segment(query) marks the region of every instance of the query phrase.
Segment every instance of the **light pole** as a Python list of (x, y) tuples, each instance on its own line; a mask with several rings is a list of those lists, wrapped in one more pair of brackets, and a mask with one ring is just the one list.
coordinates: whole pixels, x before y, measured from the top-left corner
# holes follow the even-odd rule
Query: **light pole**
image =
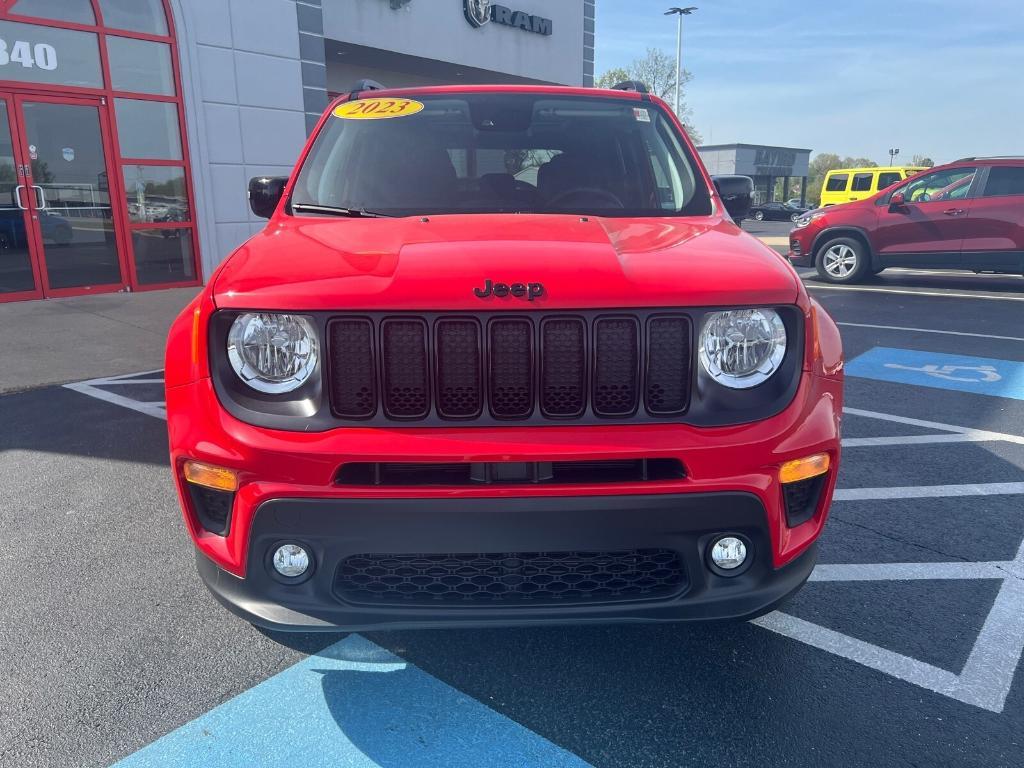
[(900, 152), (900, 148), (889, 148), (890, 162), (890, 166), (895, 166), (895, 158)]
[(677, 15), (678, 19), (677, 26), (677, 50), (676, 71), (675, 98), (674, 109), (678, 117), (680, 110), (680, 92), (682, 73), (682, 44), (683, 16), (687, 16), (699, 9), (696, 7), (688, 7), (684, 8), (676, 7), (672, 7), (663, 15)]

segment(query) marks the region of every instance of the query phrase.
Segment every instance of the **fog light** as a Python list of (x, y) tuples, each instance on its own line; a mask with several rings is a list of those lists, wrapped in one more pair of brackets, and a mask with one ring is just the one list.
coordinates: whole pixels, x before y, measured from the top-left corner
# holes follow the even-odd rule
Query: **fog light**
[(279, 547), (274, 553), (272, 561), (275, 569), (280, 575), (289, 578), (295, 578), (304, 574), (308, 568), (311, 560), (305, 549), (295, 544), (286, 544)]
[(715, 566), (724, 570), (733, 570), (743, 565), (747, 557), (747, 548), (743, 541), (738, 538), (730, 536), (725, 536), (715, 541), (711, 548), (710, 557)]

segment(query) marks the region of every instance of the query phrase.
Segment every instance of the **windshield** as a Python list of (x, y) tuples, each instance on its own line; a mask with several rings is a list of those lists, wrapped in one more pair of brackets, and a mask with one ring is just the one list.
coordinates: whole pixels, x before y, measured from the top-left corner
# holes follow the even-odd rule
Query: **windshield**
[[(336, 109), (320, 132), (298, 178), (291, 201), (294, 210), (301, 213), (303, 206), (320, 206), (396, 216), (453, 213), (571, 213), (620, 216), (710, 215), (710, 196), (690, 152), (660, 108), (652, 104), (618, 99), (522, 94), (419, 95), (416, 99), (363, 99), (377, 105), (348, 103)], [(365, 119), (379, 109), (376, 119)]]

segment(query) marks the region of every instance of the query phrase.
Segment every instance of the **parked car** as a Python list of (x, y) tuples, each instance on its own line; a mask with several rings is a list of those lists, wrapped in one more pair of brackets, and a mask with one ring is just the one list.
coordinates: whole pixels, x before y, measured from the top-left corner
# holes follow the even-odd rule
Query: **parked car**
[(889, 267), (923, 267), (933, 269), (968, 269), (980, 272), (1024, 274), (1024, 158), (968, 158), (926, 171), (867, 199), (805, 214), (790, 235), (789, 260), (795, 265), (816, 267), (821, 278), (833, 283), (853, 283)]
[(787, 203), (775, 202), (766, 202), (751, 207), (751, 212), (750, 217), (758, 221), (768, 220), (773, 221), (794, 221), (808, 210), (808, 208), (792, 206)]
[(877, 192), (928, 168), (914, 166), (894, 167), (876, 167), (828, 170), (824, 182), (819, 207), (825, 207), (865, 199), (872, 196)]
[[(256, 178), (250, 184), (250, 206), (270, 224), (229, 257), (169, 331), (165, 376), (171, 467), (203, 580), (226, 607), (264, 627), (328, 631), (391, 627), (745, 618), (765, 613), (801, 586), (811, 573), (838, 471), (843, 362), (838, 328), (776, 253), (733, 223), (750, 205), (748, 178), (711, 180), (677, 117), (662, 99), (636, 91), (537, 86), (369, 90), (363, 84), (328, 107), (290, 178)], [(500, 170), (524, 150), (550, 151), (533, 184)]]

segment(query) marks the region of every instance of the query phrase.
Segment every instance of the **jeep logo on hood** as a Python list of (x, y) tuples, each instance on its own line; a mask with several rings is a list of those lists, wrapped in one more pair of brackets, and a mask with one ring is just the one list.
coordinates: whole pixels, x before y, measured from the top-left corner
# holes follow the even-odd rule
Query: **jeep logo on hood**
[(492, 296), (503, 298), (510, 296), (517, 298), (525, 298), (531, 302), (545, 295), (545, 289), (542, 283), (514, 283), (510, 285), (503, 283), (495, 283), (486, 278), (483, 288), (477, 287), (473, 289), (474, 294), (479, 298), (483, 299)]

